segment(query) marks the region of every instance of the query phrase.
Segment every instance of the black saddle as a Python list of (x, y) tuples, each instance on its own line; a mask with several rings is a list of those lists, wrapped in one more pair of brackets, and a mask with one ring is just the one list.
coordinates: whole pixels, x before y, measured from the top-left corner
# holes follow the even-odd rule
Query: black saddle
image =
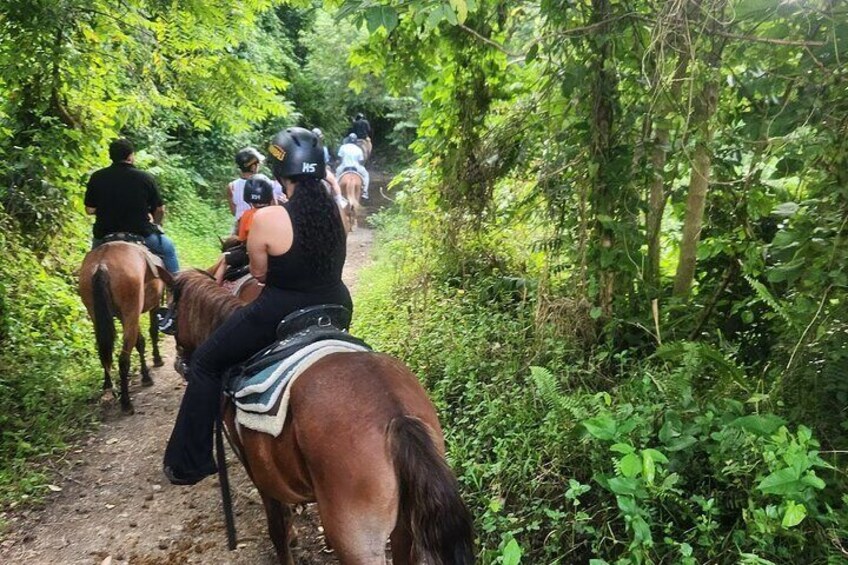
[(227, 267), (224, 274), (224, 280), (232, 282), (239, 279), (250, 272), (249, 265), (249, 260), (245, 244), (240, 244), (232, 247), (224, 252), (224, 260)]
[(104, 244), (114, 242), (123, 242), (140, 244), (145, 245), (145, 238), (142, 236), (134, 233), (126, 232), (115, 232), (113, 233), (109, 233), (99, 240), (98, 246)]
[(342, 305), (326, 304), (301, 309), (286, 316), (279, 324), (276, 332), (278, 341), (259, 352), (242, 364), (235, 367), (228, 371), (227, 380), (246, 375), (254, 375), (263, 369), (280, 361), (306, 346), (319, 341), (333, 339), (368, 347), (364, 341), (352, 336), (347, 332), (351, 319), (351, 312)]

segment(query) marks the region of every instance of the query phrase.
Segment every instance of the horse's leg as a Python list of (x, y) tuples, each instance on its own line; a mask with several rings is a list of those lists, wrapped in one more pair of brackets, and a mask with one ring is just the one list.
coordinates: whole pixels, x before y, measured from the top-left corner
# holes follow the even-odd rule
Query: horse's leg
[[(386, 565), (385, 545), (396, 521), (397, 498), (382, 496), (387, 491), (380, 477), (370, 477), (376, 482), (365, 489), (369, 494), (366, 498), (356, 498), (363, 493), (341, 488), (346, 492), (339, 492), (330, 497), (317, 490), (316, 497), (327, 543), (331, 546), (342, 565)], [(386, 477), (386, 482), (393, 480)]]
[(141, 382), (142, 386), (152, 386), (153, 384), (149, 369), (146, 363), (145, 356), (145, 340), (142, 332), (139, 329), (136, 344), (136, 349), (140, 357), (141, 377)]
[[(152, 345), (153, 357), (153, 367), (162, 367), (164, 363), (159, 351), (158, 336), (159, 332), (158, 327), (158, 322), (154, 313), (155, 309), (149, 311), (150, 326), (149, 330), (149, 334)], [(151, 380), (149, 384), (153, 384)]]
[(291, 510), (289, 506), (263, 494), (262, 499), (268, 523), (268, 531), (277, 554), (278, 559), (281, 565), (294, 565), (294, 561), (289, 546), (289, 533), (291, 526)]
[(135, 413), (130, 399), (128, 387), (131, 356), (133, 350), (137, 343), (139, 336), (139, 314), (136, 312), (129, 316), (125, 316), (123, 320), (123, 341), (122, 350), (119, 359), (120, 385), (120, 397), (121, 407), (124, 412), (128, 414)]
[(103, 365), (103, 392), (107, 393), (112, 390), (112, 362), (111, 358), (107, 364), (104, 360)]

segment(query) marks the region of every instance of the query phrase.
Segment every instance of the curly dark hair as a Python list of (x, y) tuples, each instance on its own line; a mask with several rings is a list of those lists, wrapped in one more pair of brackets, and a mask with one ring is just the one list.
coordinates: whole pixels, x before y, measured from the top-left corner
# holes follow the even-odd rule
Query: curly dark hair
[(294, 230), (302, 239), (301, 244), (305, 252), (311, 256), (319, 267), (318, 274), (327, 275), (341, 270), (342, 265), (336, 265), (339, 256), (337, 252), (339, 246), (345, 247), (346, 241), (346, 234), (338, 207), (322, 180), (306, 176), (288, 177), (296, 184), (296, 188), (286, 207), (289, 212)]

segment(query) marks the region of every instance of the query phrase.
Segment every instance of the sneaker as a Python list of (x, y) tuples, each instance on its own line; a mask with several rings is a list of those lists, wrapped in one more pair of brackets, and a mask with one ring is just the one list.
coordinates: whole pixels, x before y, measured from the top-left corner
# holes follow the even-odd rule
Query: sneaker
[(167, 308), (160, 308), (157, 312), (157, 322), (159, 331), (167, 335), (175, 336), (176, 330), (176, 321), (171, 310)]
[(361, 197), (363, 200), (367, 200), (369, 199), (368, 192), (363, 192), (361, 196)]

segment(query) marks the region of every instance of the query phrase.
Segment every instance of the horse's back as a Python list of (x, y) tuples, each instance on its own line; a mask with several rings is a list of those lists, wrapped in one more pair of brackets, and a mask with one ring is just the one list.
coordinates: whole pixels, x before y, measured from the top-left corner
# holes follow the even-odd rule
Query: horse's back
[[(313, 499), (327, 477), (333, 476), (335, 484), (339, 481), (338, 469), (345, 469), (344, 477), (372, 477), (376, 484), (369, 488), (393, 491), (395, 477), (388, 433), (392, 420), (402, 416), (417, 418), (426, 424), (438, 450), (443, 453), (444, 444), (435, 409), (414, 375), (398, 361), (388, 356), (375, 353), (334, 353), (315, 363), (294, 382), (290, 395), (289, 418), (279, 439), (244, 428), (239, 432), (249, 459), (263, 459), (252, 474), (260, 490), (276, 492), (279, 499), (290, 503)], [(274, 477), (282, 474), (291, 478), (285, 484), (275, 483)], [(274, 471), (274, 467), (279, 467), (280, 474)]]
[(297, 422), (297, 434), (324, 434), (331, 428), (343, 427), (351, 435), (357, 435), (372, 427), (383, 435), (390, 421), (399, 416), (409, 416), (421, 419), (441, 438), (441, 433), (435, 409), (415, 376), (399, 361), (387, 355), (370, 352), (332, 354), (316, 363), (294, 383), (291, 395), (291, 408), (298, 414), (316, 415), (315, 426), (310, 420)]

